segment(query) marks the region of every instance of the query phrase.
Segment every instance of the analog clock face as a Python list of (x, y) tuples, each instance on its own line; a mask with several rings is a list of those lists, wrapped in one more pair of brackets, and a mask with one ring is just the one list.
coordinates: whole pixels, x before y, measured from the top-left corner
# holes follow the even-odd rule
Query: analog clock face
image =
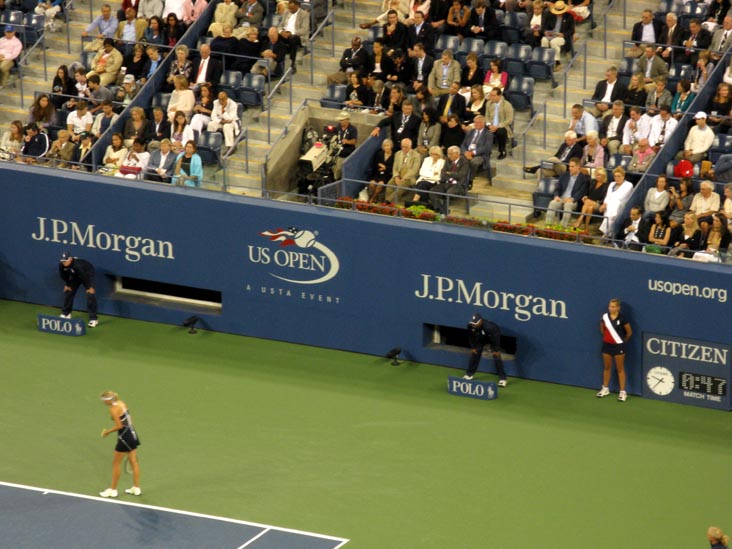
[(661, 366), (657, 366), (652, 368), (647, 372), (646, 381), (649, 388), (652, 392), (658, 395), (663, 396), (667, 395), (672, 392), (675, 386), (675, 381), (673, 373), (666, 368)]

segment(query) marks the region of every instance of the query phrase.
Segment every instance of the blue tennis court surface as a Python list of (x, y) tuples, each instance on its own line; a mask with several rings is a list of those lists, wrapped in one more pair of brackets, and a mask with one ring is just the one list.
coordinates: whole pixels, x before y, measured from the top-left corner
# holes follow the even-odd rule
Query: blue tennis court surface
[(336, 549), (346, 544), (348, 540), (329, 536), (218, 517), (69, 493), (0, 482), (0, 546), (18, 549), (74, 549), (90, 547), (102, 547), (106, 549), (153, 548), (199, 549), (203, 548), (260, 549)]

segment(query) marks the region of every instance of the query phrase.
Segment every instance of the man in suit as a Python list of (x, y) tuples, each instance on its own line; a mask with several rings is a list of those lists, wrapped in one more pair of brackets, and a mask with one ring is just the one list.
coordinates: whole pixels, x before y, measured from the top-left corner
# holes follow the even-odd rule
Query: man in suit
[(500, 88), (494, 88), (490, 91), (488, 99), (489, 103), (486, 109), (486, 116), (490, 132), (493, 133), (498, 144), (499, 152), (498, 160), (506, 159), (506, 147), (509, 139), (513, 139), (513, 131), (514, 111), (513, 107), (509, 101), (505, 100)]
[(717, 61), (721, 59), (732, 43), (732, 16), (726, 15), (723, 20), (722, 27), (718, 28), (714, 33), (710, 44), (710, 50), (712, 58)]
[(416, 91), (426, 86), (430, 75), (434, 65), (434, 58), (427, 54), (424, 45), (418, 42), (413, 47), (410, 54), (412, 66), (412, 78), (410, 86), (412, 91)]
[(348, 80), (349, 76), (351, 72), (356, 72), (362, 77), (368, 72), (370, 65), (370, 60), (368, 52), (362, 46), (361, 40), (358, 36), (354, 36), (351, 43), (351, 47), (346, 49), (340, 59), (340, 71), (328, 75), (327, 80), (327, 85), (336, 84), (345, 84)]
[(443, 124), (447, 124), (447, 117), (451, 114), (455, 114), (462, 119), (466, 106), (465, 98), (459, 93), (459, 82), (452, 82), (449, 87), (447, 94), (441, 96), (438, 101), (437, 110), (440, 122)]
[(125, 55), (129, 53), (132, 49), (133, 43), (141, 41), (148, 24), (146, 19), (137, 19), (135, 8), (127, 8), (125, 11), (125, 19), (119, 23), (115, 32), (114, 37), (117, 41), (118, 47), (123, 48)]
[(474, 128), (466, 133), (465, 137), (460, 147), (461, 154), (468, 162), (473, 176), (477, 175), (481, 169), (487, 169), (488, 173), (489, 184), (492, 184), (491, 179), (490, 158), (492, 150), (494, 135), (486, 126), (486, 121), (483, 116), (479, 115), (474, 118)]
[(52, 163), (53, 167), (64, 168), (68, 168), (68, 162), (72, 160), (77, 146), (70, 140), (70, 133), (66, 130), (60, 130), (58, 133), (57, 140), (53, 142), (46, 158), (52, 159)]
[(663, 25), (659, 21), (655, 20), (653, 10), (647, 9), (641, 13), (641, 21), (634, 24), (631, 35), (631, 40), (637, 44), (650, 44), (661, 43), (660, 40), (663, 29)]
[(151, 153), (150, 159), (145, 172), (144, 179), (157, 182), (170, 183), (175, 165), (176, 155), (172, 150), (172, 144), (170, 140), (166, 138), (160, 141), (160, 149)]
[(689, 23), (689, 28), (685, 30), (682, 36), (682, 45), (687, 49), (678, 51), (674, 62), (690, 63), (688, 64), (696, 65), (698, 58), (698, 52), (709, 48), (712, 36), (710, 32), (703, 27), (698, 19), (692, 19)]
[(383, 40), (387, 53), (398, 48), (406, 52), (408, 45), (408, 29), (406, 25), (400, 21), (397, 11), (393, 10), (389, 10), (387, 17), (387, 23), (383, 25)]
[(92, 162), (92, 159), (90, 154), (94, 139), (93, 135), (89, 132), (84, 131), (79, 136), (79, 145), (76, 149), (72, 160), (73, 164), (71, 170), (90, 171)]
[(246, 31), (251, 27), (260, 27), (264, 17), (264, 6), (257, 0), (246, 0), (236, 14), (238, 20), (238, 24), (233, 33), (238, 39), (242, 39), (246, 35)]
[(581, 158), (583, 151), (583, 145), (577, 139), (577, 135), (572, 129), (564, 133), (564, 141), (560, 146), (554, 156), (549, 158), (544, 162), (553, 162), (552, 168), (541, 168), (541, 165), (524, 167), (525, 173), (539, 173), (537, 180), (539, 181), (544, 177), (558, 177), (566, 171), (568, 162), (570, 158)]
[(310, 32), (310, 14), (304, 10), (300, 8), (300, 0), (289, 0), (288, 4), (288, 8), (285, 13), (280, 31), (280, 37), (288, 46), (292, 70), (296, 71), (295, 63), (298, 48), (303, 47), (303, 42), (308, 40)]
[[(460, 149), (456, 146), (450, 146), (447, 151), (447, 160), (444, 165), (441, 175), (441, 182), (432, 188), (433, 193), (444, 193), (450, 195), (456, 195), (460, 196), (465, 195), (468, 189), (470, 172), (470, 163), (461, 153)], [(446, 200), (442, 195), (436, 194), (431, 194), (430, 199), (433, 209), (444, 214), (448, 213), (446, 206)]]
[(412, 146), (411, 139), (405, 138), (400, 141), (401, 149), (394, 155), (393, 172), (393, 177), (388, 181), (388, 185), (399, 186), (398, 190), (393, 187), (387, 188), (386, 197), (386, 201), (392, 203), (398, 203), (402, 201), (402, 196), (406, 189), (413, 186), (416, 182), (421, 164), (421, 156)]
[(639, 206), (631, 208), (629, 219), (624, 223), (623, 239), (627, 248), (637, 251), (641, 251), (644, 244), (648, 243), (648, 238), (652, 224), (651, 219), (643, 215), (643, 208)]
[(554, 225), (557, 211), (562, 210), (561, 226), (567, 227), (571, 218), (572, 213), (577, 209), (577, 205), (581, 203), (581, 198), (587, 195), (589, 187), (589, 176), (581, 172), (581, 159), (576, 157), (570, 159), (568, 169), (565, 173), (560, 176), (554, 197), (548, 206), (546, 217), (546, 225)]
[(622, 145), (623, 131), (629, 118), (624, 113), (624, 104), (621, 98), (613, 101), (610, 115), (604, 117), (599, 130), (600, 144), (607, 149), (609, 154), (613, 155), (618, 153), (621, 145)]
[(195, 90), (199, 88), (201, 84), (208, 82), (212, 85), (213, 91), (215, 93), (222, 74), (222, 65), (219, 61), (211, 57), (211, 50), (209, 44), (203, 44), (200, 48), (200, 57), (193, 62), (192, 67), (190, 85)]
[(616, 66), (612, 66), (605, 71), (605, 79), (598, 82), (592, 97), (595, 102), (595, 109), (592, 114), (597, 117), (610, 115), (610, 108), (613, 102), (617, 100), (623, 100), (626, 92), (626, 87), (618, 80), (617, 76), (618, 70)]
[(158, 149), (162, 140), (170, 137), (171, 131), (171, 126), (167, 116), (165, 116), (165, 109), (159, 106), (153, 108), (153, 116), (150, 122), (150, 128), (149, 135), (151, 135), (151, 141), (147, 148), (151, 151)]
[[(423, 11), (416, 11), (414, 17), (414, 24), (408, 28), (408, 52), (410, 57), (414, 57), (415, 54), (414, 49), (417, 44), (421, 44), (428, 55), (433, 55), (435, 38), (433, 29), (430, 24), (426, 22)], [(425, 78), (428, 73), (426, 73)]]
[(441, 58), (440, 62), (435, 62), (428, 78), (428, 88), (433, 97), (439, 97), (449, 92), (452, 83), (456, 82), (459, 88), (461, 77), (461, 67), (459, 62), (455, 60), (451, 50), (447, 49), (442, 52)]
[(672, 56), (673, 46), (680, 46), (682, 37), (683, 29), (678, 23), (678, 18), (672, 11), (666, 14), (666, 24), (663, 29), (658, 43), (665, 45), (663, 46), (659, 46), (657, 50), (658, 55), (668, 64), (670, 64)]
[(402, 112), (396, 111), (389, 117), (382, 119), (377, 126), (371, 133), (372, 136), (378, 136), (383, 128), (390, 127), (391, 131), (390, 137), (394, 143), (401, 143), (405, 138), (409, 139), (412, 148), (416, 149), (419, 129), (421, 122), (421, 117), (415, 114), (413, 104), (410, 99), (405, 99), (402, 104)]
[(261, 74), (265, 75), (270, 72), (273, 76), (281, 75), (282, 64), (287, 56), (288, 50), (287, 44), (281, 39), (276, 27), (270, 27), (267, 34), (267, 41), (263, 44), (261, 55), (264, 59), (256, 62), (253, 66), (250, 72), (254, 74)]
[(470, 13), (466, 30), (465, 37), (469, 37), (481, 39), (485, 41), (493, 40), (498, 38), (498, 31), (499, 27), (497, 21), (494, 9), (483, 0), (478, 0)]
[(644, 76), (646, 92), (650, 92), (655, 86), (654, 79), (660, 76), (667, 77), (669, 70), (668, 65), (660, 57), (656, 55), (656, 49), (654, 45), (647, 43), (644, 47), (644, 52), (638, 63), (639, 70)]

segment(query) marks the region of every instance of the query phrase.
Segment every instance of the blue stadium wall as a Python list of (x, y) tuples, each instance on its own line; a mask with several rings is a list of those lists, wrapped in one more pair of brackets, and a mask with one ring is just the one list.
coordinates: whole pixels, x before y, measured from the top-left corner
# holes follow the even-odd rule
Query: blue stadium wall
[[(57, 306), (62, 302), (62, 288), (57, 265), (61, 252), (67, 250), (96, 264), (101, 313), (179, 325), (192, 311), (184, 306), (143, 304), (113, 294), (113, 277), (130, 277), (222, 292), (221, 313), (200, 315), (208, 329), (378, 355), (398, 345), (411, 360), (463, 368), (468, 358), (466, 350), (432, 344), (430, 325), (461, 327), (475, 310), (497, 323), (518, 342), (515, 359), (507, 364), (509, 375), (587, 387), (597, 387), (601, 375), (599, 321), (610, 297), (621, 298), (635, 332), (628, 354), (629, 392), (641, 393), (642, 332), (718, 342), (729, 342), (730, 310), (727, 293), (732, 277), (730, 266), (698, 264), (694, 262), (441, 225), (211, 193), (29, 168), (21, 171), (10, 165), (0, 165), (2, 244), (0, 248), (0, 298)], [(675, 282), (679, 296), (658, 289), (672, 289)], [(282, 230), (298, 228), (297, 236)]]

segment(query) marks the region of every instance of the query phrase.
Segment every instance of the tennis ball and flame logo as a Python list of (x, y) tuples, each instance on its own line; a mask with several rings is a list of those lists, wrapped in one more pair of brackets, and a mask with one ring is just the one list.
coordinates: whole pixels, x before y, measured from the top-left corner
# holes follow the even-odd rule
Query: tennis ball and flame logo
[[(260, 236), (266, 237), (272, 242), (279, 242), (279, 247), (273, 252), (268, 248), (257, 247), (256, 262), (253, 256), (252, 246), (250, 246), (250, 261), (266, 264), (273, 264), (279, 267), (308, 272), (314, 275), (320, 274), (319, 278), (302, 280), (290, 278), (273, 273), (268, 273), (273, 277), (283, 281), (298, 284), (319, 284), (333, 279), (338, 273), (340, 266), (338, 258), (333, 251), (317, 240), (317, 232), (292, 228), (260, 232)], [(288, 248), (292, 246), (296, 248)]]

